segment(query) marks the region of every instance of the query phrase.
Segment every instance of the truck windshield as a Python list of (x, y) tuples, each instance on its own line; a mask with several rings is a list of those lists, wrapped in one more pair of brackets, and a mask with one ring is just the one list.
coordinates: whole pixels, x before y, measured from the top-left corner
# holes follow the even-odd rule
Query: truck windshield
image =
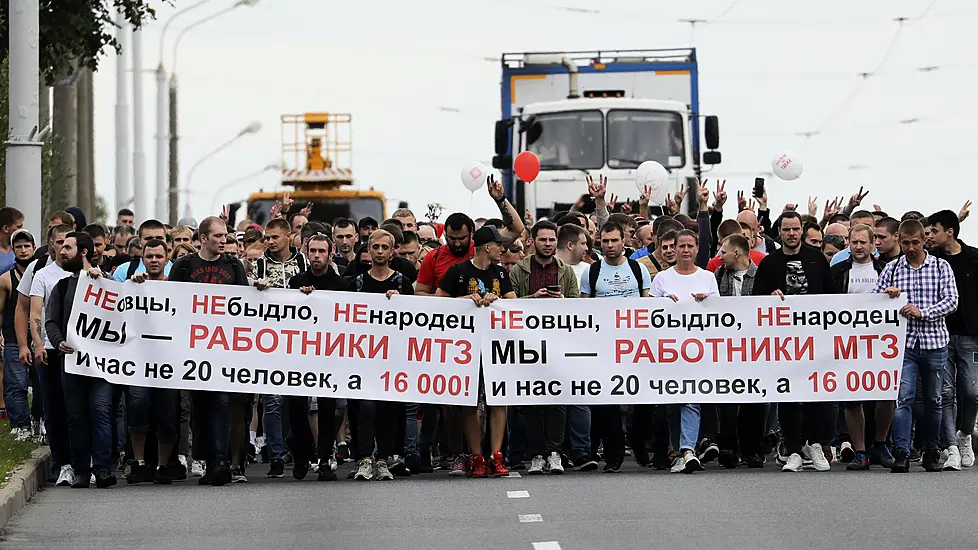
[(536, 116), (526, 133), (527, 149), (540, 157), (541, 170), (600, 169), (604, 164), (603, 152), (604, 146), (603, 116), (600, 110), (551, 113)]
[[(371, 197), (351, 198), (341, 199), (337, 198), (303, 198), (295, 198), (294, 212), (310, 201), (313, 205), (310, 221), (322, 221), (331, 223), (337, 218), (345, 217), (357, 221), (364, 217), (371, 216), (379, 222), (384, 219), (384, 204), (380, 199)], [(264, 226), (269, 221), (270, 211), (276, 199), (259, 199), (248, 202), (248, 215), (253, 222)]]
[(682, 168), (685, 164), (682, 118), (680, 114), (672, 112), (633, 110), (610, 110), (607, 115), (608, 131), (608, 167), (614, 169), (624, 169), (638, 167), (643, 161), (654, 160), (668, 168)]

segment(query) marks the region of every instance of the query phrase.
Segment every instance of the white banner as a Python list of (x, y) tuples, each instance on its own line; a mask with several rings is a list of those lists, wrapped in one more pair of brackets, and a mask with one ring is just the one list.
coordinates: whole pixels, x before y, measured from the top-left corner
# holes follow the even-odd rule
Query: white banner
[(491, 305), (488, 336), (482, 342), (487, 401), (490, 405), (771, 402), (896, 400), (902, 364), (907, 321), (897, 313), (907, 299), (891, 299), (885, 295), (822, 295), (810, 296), (710, 298), (703, 302), (674, 303), (669, 299), (572, 299), (500, 300)]
[(68, 328), (67, 342), (76, 352), (65, 357), (66, 372), (103, 378), (115, 384), (244, 393), (334, 397), (411, 402), (475, 405), (478, 399), (480, 342), (475, 317), (485, 318), (470, 301), (430, 298), (342, 292), (315, 292), (308, 296), (295, 290), (269, 289), (262, 292), (249, 287), (168, 282), (120, 283), (82, 276), (78, 284)]

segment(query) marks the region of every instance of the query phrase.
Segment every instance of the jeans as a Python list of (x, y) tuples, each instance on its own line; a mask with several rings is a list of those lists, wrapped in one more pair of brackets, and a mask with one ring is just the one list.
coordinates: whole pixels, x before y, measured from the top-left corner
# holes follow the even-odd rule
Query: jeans
[(687, 449), (696, 451), (700, 429), (701, 412), (699, 404), (682, 404), (680, 412), (679, 451)]
[(62, 380), (64, 369), (64, 355), (50, 348), (47, 352), (48, 364), (37, 366), (40, 385), (45, 407), (44, 414), (48, 442), (52, 455), (52, 465), (57, 468), (71, 464), (71, 451), (69, 437), (68, 414)]
[(583, 456), (590, 456), (591, 448), (591, 408), (587, 405), (567, 405), (567, 427), (566, 431), (570, 445), (570, 456), (575, 460)]
[(404, 453), (405, 457), (419, 458), (420, 454), (418, 449), (419, 445), (419, 435), (418, 430), (419, 426), (417, 417), (420, 406), (415, 403), (409, 403), (405, 405), (405, 424)]
[(180, 390), (171, 389), (130, 386), (127, 389), (127, 418), (130, 431), (137, 434), (145, 434), (149, 430), (151, 416), (155, 422), (156, 432), (158, 441), (165, 444), (172, 444), (176, 442), (178, 434), (178, 415)]
[(268, 446), (268, 455), (270, 460), (281, 460), (285, 458), (286, 451), (283, 433), (282, 415), (281, 411), (284, 399), (282, 395), (262, 395), (263, 417), (263, 422), (266, 446)]
[(978, 338), (971, 336), (962, 336), (952, 335), (947, 349), (948, 355), (942, 383), (942, 401), (941, 448), (946, 448), (950, 445), (957, 445), (957, 430), (969, 435), (973, 432), (978, 414), (978, 365), (975, 360), (978, 349)]
[(63, 385), (68, 416), (68, 428), (70, 443), (71, 464), (77, 475), (85, 475), (91, 468), (112, 470), (112, 462), (113, 423), (113, 386), (105, 379), (65, 373), (63, 377)]
[(29, 369), (20, 364), (19, 357), (19, 347), (15, 344), (7, 343), (3, 350), (3, 385), (2, 389), (11, 428), (31, 428), (31, 413), (28, 401)]
[(895, 447), (910, 452), (911, 427), (913, 419), (912, 409), (915, 397), (918, 375), (921, 382), (924, 410), (917, 423), (917, 438), (924, 451), (937, 451), (941, 418), (941, 389), (944, 369), (947, 362), (947, 348), (928, 350), (921, 349), (919, 345), (906, 349), (903, 363), (896, 409), (894, 413), (893, 436)]
[(228, 462), (228, 449), (230, 434), (230, 413), (229, 394), (225, 392), (219, 392), (198, 390), (191, 393), (193, 434), (195, 459), (206, 461), (209, 468), (221, 462)]
[(545, 457), (554, 452), (559, 453), (564, 437), (567, 411), (565, 405), (535, 405), (522, 408), (526, 418), (527, 433), (529, 438), (529, 457), (540, 456)]

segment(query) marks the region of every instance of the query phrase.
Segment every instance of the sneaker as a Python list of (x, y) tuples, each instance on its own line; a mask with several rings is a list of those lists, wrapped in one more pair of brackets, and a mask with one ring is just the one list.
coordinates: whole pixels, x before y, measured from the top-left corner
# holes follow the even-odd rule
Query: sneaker
[(465, 454), (458, 454), (452, 462), (449, 469), (449, 476), (465, 476), (467, 472), (467, 460)]
[[(307, 475), (309, 471), (309, 465), (308, 461), (304, 460), (296, 460), (293, 465), (293, 478), (300, 481), (304, 479)], [(281, 474), (277, 477), (283, 477)], [(283, 467), (284, 469), (284, 462)]]
[(129, 468), (128, 473), (126, 473), (125, 478), (128, 485), (138, 484), (144, 482), (151, 481), (152, 479), (149, 475), (149, 471), (145, 464), (140, 464), (137, 462), (133, 462)]
[(171, 469), (166, 466), (158, 466), (154, 473), (153, 478), (153, 483), (156, 485), (168, 485), (172, 483), (173, 479), (171, 476)]
[(284, 477), (284, 461), (280, 459), (276, 459), (271, 461), (269, 469), (265, 477), (272, 478), (280, 478)]
[(317, 475), (317, 481), (337, 481), (337, 477), (335, 473), (334, 469), (331, 464), (335, 460), (331, 459), (330, 461), (325, 463), (321, 461), (319, 464)]
[(894, 453), (894, 462), (890, 469), (891, 473), (908, 473), (910, 461), (908, 452), (902, 449), (897, 448)]
[[(503, 477), (509, 475), (510, 471), (505, 464), (505, 459), (500, 450), (497, 450), (492, 453), (487, 463), (487, 469), (489, 474), (493, 477)], [(557, 458), (558, 466), (560, 462), (559, 454)]]
[(719, 457), (719, 447), (710, 438), (704, 438), (699, 444), (698, 462), (703, 464), (711, 462)]
[(786, 465), (790, 457), (790, 455), (783, 444), (780, 444), (777, 449), (776, 463), (781, 466)]
[(870, 461), (869, 456), (865, 451), (853, 452), (853, 458), (846, 467), (846, 470), (851, 471), (861, 471), (870, 469)]
[(350, 452), (348, 444), (346, 442), (342, 442), (337, 445), (337, 449), (335, 455), (336, 460), (340, 464), (350, 460)]
[(182, 454), (178, 456), (178, 463), (170, 467), (171, 469), (171, 476), (174, 481), (186, 481), (190, 469), (187, 456)]
[(942, 470), (939, 461), (941, 454), (935, 450), (936, 451), (925, 451), (922, 456), (921, 461), (921, 465), (927, 472), (938, 472)]
[(191, 465), (190, 473), (191, 477), (202, 477), (205, 473), (205, 469), (203, 461), (193, 461)]
[[(447, 470), (451, 471), (457, 458), (458, 457), (441, 456), (433, 467), (434, 470)], [(464, 467), (463, 472), (464, 474)]]
[(682, 455), (675, 459), (671, 468), (671, 473), (682, 473), (685, 469), (685, 463), (688, 457), (693, 455), (691, 452), (684, 452)]
[(886, 444), (881, 442), (874, 442), (872, 447), (868, 451), (871, 466), (872, 465), (880, 465), (886, 468), (890, 468), (893, 466), (894, 458)]
[(93, 474), (95, 478), (95, 484), (97, 488), (109, 488), (117, 484), (117, 477), (105, 468), (100, 468)]
[(949, 454), (949, 450), (945, 449), (940, 452), (940, 455), (938, 460), (941, 464), (947, 461)]
[(972, 467), (975, 463), (975, 454), (972, 445), (972, 435), (970, 434), (965, 435), (964, 433), (959, 431), (958, 434), (958, 447), (961, 458), (961, 465), (966, 468)]
[(375, 464), (375, 470), (374, 477), (381, 481), (389, 481), (394, 479), (394, 475), (389, 469), (387, 461), (383, 460), (377, 460)]
[(431, 462), (430, 454), (425, 461), (423, 457), (415, 457), (411, 456), (406, 459), (406, 466), (412, 473), (423, 474), (429, 474), (434, 472)]
[(24, 442), (32, 440), (33, 435), (30, 428), (23, 427), (25, 428), (14, 428), (11, 432), (15, 440), (20, 442)]
[(473, 454), (469, 460), (470, 468), (470, 477), (483, 478), (488, 477), (488, 472), (486, 466), (486, 462), (482, 454)]
[(633, 457), (638, 465), (642, 467), (646, 467), (650, 464), (651, 460), (650, 456), (647, 450), (643, 447), (634, 448)]
[(848, 463), (853, 461), (856, 457), (856, 453), (852, 447), (851, 442), (845, 441), (841, 444), (840, 451), (840, 458), (841, 462)]
[(531, 463), (527, 471), (527, 475), (539, 475), (544, 473), (547, 464), (544, 459), (541, 455), (537, 455), (532, 458)]
[(594, 460), (588, 455), (584, 455), (579, 457), (573, 461), (574, 468), (579, 471), (595, 471), (598, 467), (598, 462)]
[(552, 474), (556, 474), (558, 475), (564, 473), (564, 467), (562, 463), (562, 460), (559, 454), (553, 451), (547, 460), (547, 471)]
[(622, 462), (606, 462), (606, 463), (603, 469), (603, 473), (619, 473), (622, 466)]
[(86, 473), (83, 475), (75, 475), (70, 485), (71, 488), (89, 488), (91, 485), (91, 480), (92, 474)]
[(61, 467), (59, 475), (56, 482), (56, 486), (73, 486), (76, 477), (73, 469), (71, 465), (66, 465)]
[(958, 447), (955, 445), (951, 445), (948, 450), (948, 457), (942, 468), (943, 471), (961, 471), (962, 467), (962, 459)]
[(31, 420), (31, 440), (37, 443), (41, 444), (45, 443), (46, 436), (46, 432), (44, 426), (42, 422), (38, 420)]
[(399, 455), (394, 455), (390, 458), (389, 465), (389, 469), (392, 474), (399, 477), (407, 477), (411, 475), (411, 470), (407, 466), (405, 460)]
[(763, 468), (765, 461), (765, 456), (759, 453), (753, 453), (747, 460), (747, 464), (748, 468), (752, 468), (756, 469), (759, 468)]
[(690, 474), (704, 469), (700, 460), (693, 451), (686, 451), (684, 454), (685, 457), (683, 473)]
[(226, 463), (222, 462), (214, 466), (213, 480), (211, 485), (216, 486), (221, 486), (226, 485), (232, 482), (232, 477), (231, 468)]
[(739, 459), (736, 453), (732, 451), (728, 450), (724, 450), (719, 452), (718, 459), (718, 463), (723, 467), (729, 469), (735, 469), (739, 464)]
[(374, 476), (374, 471), (372, 459), (366, 458), (359, 461), (357, 469), (354, 478), (359, 481), (370, 481)]
[(831, 466), (820, 444), (816, 443), (817, 444), (803, 446), (802, 452), (808, 459), (812, 461), (812, 465), (816, 471), (826, 471), (830, 470)]
[(235, 484), (242, 483), (247, 483), (248, 481), (241, 466), (233, 465), (235, 466), (231, 466), (231, 483)]
[(803, 461), (801, 456), (797, 453), (793, 453), (788, 456), (783, 465), (782, 470), (784, 472), (797, 472), (802, 469)]

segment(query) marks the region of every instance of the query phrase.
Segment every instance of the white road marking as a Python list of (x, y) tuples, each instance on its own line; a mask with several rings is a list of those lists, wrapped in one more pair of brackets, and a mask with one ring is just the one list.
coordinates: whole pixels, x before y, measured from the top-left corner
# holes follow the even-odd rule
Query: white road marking
[(518, 516), (521, 523), (526, 523), (543, 522), (543, 517), (539, 514), (522, 514)]
[(512, 471), (506, 476), (503, 477), (514, 478), (521, 478), (521, 474), (518, 472), (512, 472)]
[(558, 541), (546, 541), (544, 542), (532, 542), (533, 550), (561, 550), (561, 547)]
[(507, 497), (511, 499), (520, 498), (529, 498), (529, 492), (524, 490), (520, 491), (507, 491)]

